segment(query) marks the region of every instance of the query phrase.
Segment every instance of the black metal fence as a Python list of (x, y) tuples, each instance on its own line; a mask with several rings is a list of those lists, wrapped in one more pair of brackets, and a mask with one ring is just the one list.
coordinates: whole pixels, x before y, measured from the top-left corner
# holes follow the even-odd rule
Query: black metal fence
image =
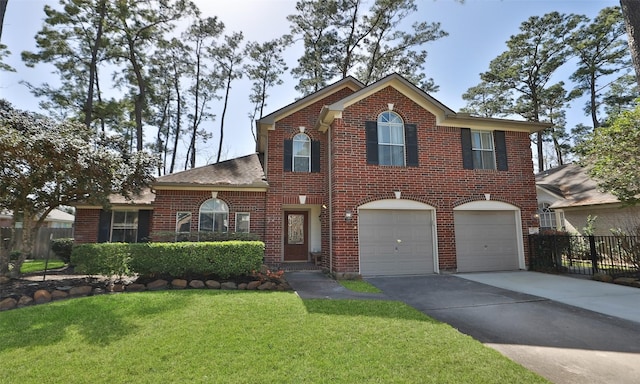
[(552, 234), (554, 235), (529, 235), (529, 266), (531, 270), (591, 275), (597, 273), (607, 274), (615, 277), (629, 275), (636, 275), (640, 273), (640, 237), (634, 236), (581, 236)]

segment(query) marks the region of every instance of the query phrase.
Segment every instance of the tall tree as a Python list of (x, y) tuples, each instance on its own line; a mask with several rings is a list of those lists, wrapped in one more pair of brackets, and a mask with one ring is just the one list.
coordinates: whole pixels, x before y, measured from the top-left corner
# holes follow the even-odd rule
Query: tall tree
[[(15, 110), (5, 100), (0, 100), (0, 163), (4, 165), (0, 169), (0, 207), (22, 217), (22, 248), (12, 273), (19, 274), (20, 266), (31, 251), (35, 235), (49, 213), (57, 207), (81, 202), (107, 205), (109, 194), (118, 193), (126, 196), (140, 191), (152, 181), (152, 158), (142, 152), (132, 154), (123, 150), (123, 145), (114, 137), (109, 138), (97, 136), (93, 130), (80, 123), (71, 121), (58, 122), (26, 112)], [(0, 274), (8, 273), (8, 259), (4, 247), (0, 247)]]
[(621, 8), (625, 23), (629, 47), (636, 76), (636, 82), (640, 88), (640, 1), (634, 0), (620, 0)]
[(481, 82), (481, 83), (468, 89), (462, 96), (463, 100), (467, 101), (466, 107), (462, 108), (461, 112), (483, 117), (506, 117), (510, 112), (503, 107), (509, 105), (513, 96), (513, 92), (509, 89), (504, 88), (491, 83)]
[(617, 78), (608, 85), (607, 90), (604, 94), (603, 101), (605, 115), (609, 117), (614, 117), (618, 115), (623, 111), (633, 109), (636, 104), (636, 100), (640, 95), (640, 90), (633, 74), (628, 73)]
[(249, 113), (249, 117), (251, 125), (251, 132), (255, 141), (258, 142), (255, 130), (255, 121), (263, 117), (264, 109), (267, 105), (266, 101), (268, 97), (268, 90), (272, 87), (283, 83), (281, 76), (288, 68), (284, 60), (283, 55), (284, 49), (291, 43), (287, 36), (263, 43), (251, 42), (247, 44), (246, 53), (249, 61), (245, 66), (244, 70), (248, 78), (253, 82), (249, 99), (253, 106), (253, 111)]
[[(505, 90), (513, 90), (514, 98), (504, 106), (504, 112), (518, 114), (528, 121), (539, 122), (545, 117), (543, 109), (545, 90), (554, 84), (549, 84), (556, 71), (568, 60), (570, 53), (570, 42), (573, 36), (572, 32), (584, 21), (584, 16), (561, 14), (557, 12), (552, 12), (541, 17), (533, 16), (521, 24), (519, 34), (514, 35), (506, 42), (508, 50), (504, 52), (491, 61), (488, 71), (481, 74), (481, 80), (498, 90), (499, 94), (503, 95)], [(534, 138), (537, 148), (538, 171), (545, 170), (544, 153), (543, 149), (544, 133), (539, 131)]]
[(231, 84), (234, 80), (243, 77), (242, 64), (244, 56), (241, 44), (244, 38), (242, 32), (235, 32), (232, 34), (224, 37), (225, 43), (213, 49), (213, 57), (215, 57), (220, 73), (220, 78), (224, 80), (223, 110), (221, 115), (220, 124), (219, 146), (217, 154), (216, 163), (220, 161), (222, 153), (224, 134), (224, 127), (229, 98), (231, 88)]
[[(46, 83), (41, 85), (28, 85), (36, 97), (46, 97), (45, 101), (41, 102), (41, 107), (50, 111), (59, 111), (62, 116), (70, 115), (81, 120), (88, 127), (92, 125), (97, 104), (102, 101), (99, 89), (98, 72), (101, 65), (109, 62), (110, 35), (112, 31), (107, 22), (108, 15), (111, 10), (109, 0), (60, 0), (60, 10), (46, 4), (44, 9), (46, 16), (43, 27), (35, 37), (38, 50), (34, 52), (22, 51), (22, 58), (27, 66), (32, 67), (41, 63), (50, 63), (55, 66), (61, 81), (60, 87), (56, 88)], [(102, 105), (102, 112), (110, 110)], [(100, 116), (107, 120), (110, 116)], [(104, 120), (99, 124), (104, 127)]]
[(111, 21), (114, 25), (115, 32), (113, 46), (120, 48), (116, 54), (118, 59), (127, 63), (126, 68), (120, 79), (122, 83), (129, 86), (133, 96), (136, 146), (137, 151), (142, 150), (144, 141), (143, 116), (146, 111), (148, 87), (151, 82), (148, 76), (149, 53), (153, 51), (163, 36), (175, 28), (175, 21), (190, 14), (194, 11), (193, 4), (187, 0), (146, 0), (142, 1), (132, 0), (119, 0), (115, 2)]
[(609, 7), (601, 10), (594, 20), (575, 31), (571, 44), (575, 54), (579, 60), (576, 69), (569, 79), (578, 83), (572, 92), (572, 97), (579, 97), (588, 92), (589, 97), (584, 109), (586, 114), (591, 116), (593, 126), (595, 130), (600, 124), (598, 113), (602, 100), (600, 92), (602, 84), (599, 84), (600, 80), (624, 69), (629, 65), (630, 58), (627, 44), (624, 39), (625, 33), (624, 21), (619, 7)]

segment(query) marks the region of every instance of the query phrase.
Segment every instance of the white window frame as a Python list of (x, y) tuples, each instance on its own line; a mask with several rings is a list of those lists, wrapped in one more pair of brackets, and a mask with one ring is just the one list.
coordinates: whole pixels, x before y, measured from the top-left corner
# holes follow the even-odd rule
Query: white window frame
[[(114, 231), (125, 231), (124, 239), (120, 240), (117, 240), (117, 242), (126, 242), (133, 243), (137, 242), (138, 232), (138, 220), (139, 218), (138, 211), (126, 210), (112, 210), (111, 220), (110, 235), (109, 241), (114, 243)], [(119, 214), (124, 214), (124, 221), (121, 223), (116, 223), (116, 216)], [(126, 231), (132, 231), (133, 238), (132, 241), (126, 241), (127, 237)], [(135, 215), (133, 222), (128, 222), (127, 218), (131, 215)]]
[[(181, 241), (188, 240), (191, 232), (191, 225), (193, 218), (192, 212), (188, 211), (177, 211), (176, 214), (176, 224), (175, 228), (176, 236), (176, 241)], [(180, 231), (181, 227), (180, 222), (181, 224), (180, 215), (188, 215), (189, 217), (188, 224), (189, 222), (189, 227), (187, 231)]]
[[(292, 144), (292, 172), (311, 172), (311, 164), (312, 158), (311, 154), (312, 150), (311, 141), (310, 137), (306, 134), (302, 133), (298, 133), (293, 137)], [(298, 167), (296, 167), (296, 160), (302, 160), (307, 159), (307, 165), (306, 169)], [(305, 145), (307, 148), (307, 152), (308, 153), (304, 154)]]
[(550, 208), (550, 203), (543, 202), (538, 205), (538, 216), (540, 228), (545, 229), (558, 229), (557, 220), (558, 218), (555, 211)]
[[(406, 148), (404, 127), (404, 123), (399, 114), (391, 111), (385, 111), (378, 116), (377, 123), (378, 145), (378, 164), (385, 166), (406, 166)], [(402, 151), (402, 154), (399, 159), (393, 156), (394, 153), (393, 148), (401, 147)], [(385, 157), (383, 153), (387, 148), (390, 152), (389, 157), (390, 162), (388, 163), (384, 162)], [(388, 141), (384, 141), (384, 131), (386, 130), (388, 134)], [(394, 141), (394, 138), (399, 139), (401, 141)]]
[[(493, 170), (497, 169), (494, 143), (493, 132), (487, 131), (472, 130), (471, 133), (472, 150), (473, 164), (474, 169), (482, 169)], [(488, 159), (484, 156), (488, 154), (490, 155), (490, 159)]]
[[(238, 233), (250, 233), (250, 213), (248, 212), (236, 212), (235, 217), (235, 232)], [(247, 222), (247, 226), (246, 231), (241, 231), (238, 224), (241, 222), (245, 222), (246, 221)], [(241, 219), (241, 217), (246, 217), (246, 220)]]
[[(199, 232), (226, 233), (228, 232), (229, 222), (229, 209), (227, 203), (222, 200), (216, 198), (212, 198), (202, 203), (199, 209), (198, 222), (198, 228)], [(212, 215), (212, 229), (202, 229), (202, 214), (208, 215)], [(221, 216), (223, 230), (216, 230), (216, 218)]]

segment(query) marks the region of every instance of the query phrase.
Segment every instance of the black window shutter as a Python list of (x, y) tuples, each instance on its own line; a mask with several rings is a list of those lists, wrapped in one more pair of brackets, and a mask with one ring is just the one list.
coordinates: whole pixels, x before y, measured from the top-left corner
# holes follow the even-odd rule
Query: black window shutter
[(405, 135), (406, 157), (406, 165), (412, 167), (416, 167), (419, 165), (418, 156), (417, 126), (414, 124), (405, 124)]
[(311, 144), (311, 172), (320, 172), (320, 141), (312, 141)]
[(98, 237), (98, 243), (109, 242), (110, 238), (111, 229), (111, 225), (112, 211), (102, 210), (101, 209), (99, 218)]
[(377, 126), (377, 122), (373, 121), (365, 121), (366, 139), (367, 161), (368, 164), (378, 164), (378, 141)]
[(505, 131), (494, 131), (495, 150), (497, 170), (502, 171), (508, 171), (507, 155), (506, 146)]
[(292, 171), (292, 161), (293, 141), (291, 140), (284, 140), (284, 156), (283, 167), (284, 171)]
[(139, 210), (138, 213), (138, 227), (137, 242), (148, 242), (149, 240), (150, 219), (152, 211), (148, 210)]
[(463, 167), (465, 169), (473, 169), (473, 158), (471, 138), (471, 130), (468, 128), (461, 128), (461, 143), (462, 147)]

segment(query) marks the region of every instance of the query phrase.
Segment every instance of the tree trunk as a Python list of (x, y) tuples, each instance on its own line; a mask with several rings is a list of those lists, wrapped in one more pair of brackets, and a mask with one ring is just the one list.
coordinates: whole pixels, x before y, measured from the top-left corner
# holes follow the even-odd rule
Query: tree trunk
[(227, 79), (227, 83), (225, 96), (223, 110), (221, 117), (220, 134), (219, 144), (216, 163), (220, 162), (222, 148), (223, 144), (224, 128), (224, 124), (227, 107), (231, 81), (232, 81), (233, 71), (233, 65), (229, 69), (229, 75)]
[(621, 7), (624, 18), (626, 28), (628, 37), (628, 43), (636, 75), (636, 81), (640, 87), (640, 1), (636, 0), (620, 0)]
[(85, 120), (84, 122), (87, 127), (91, 126), (93, 109), (94, 85), (97, 80), (97, 66), (99, 45), (102, 38), (103, 27), (106, 11), (106, 0), (101, 0), (99, 6), (98, 11), (100, 16), (94, 44), (91, 50), (91, 60), (89, 68), (89, 80), (87, 96), (84, 108), (85, 110)]
[(8, 0), (0, 0), (0, 42), (1, 40), (3, 26), (3, 22), (7, 6), (8, 2)]

